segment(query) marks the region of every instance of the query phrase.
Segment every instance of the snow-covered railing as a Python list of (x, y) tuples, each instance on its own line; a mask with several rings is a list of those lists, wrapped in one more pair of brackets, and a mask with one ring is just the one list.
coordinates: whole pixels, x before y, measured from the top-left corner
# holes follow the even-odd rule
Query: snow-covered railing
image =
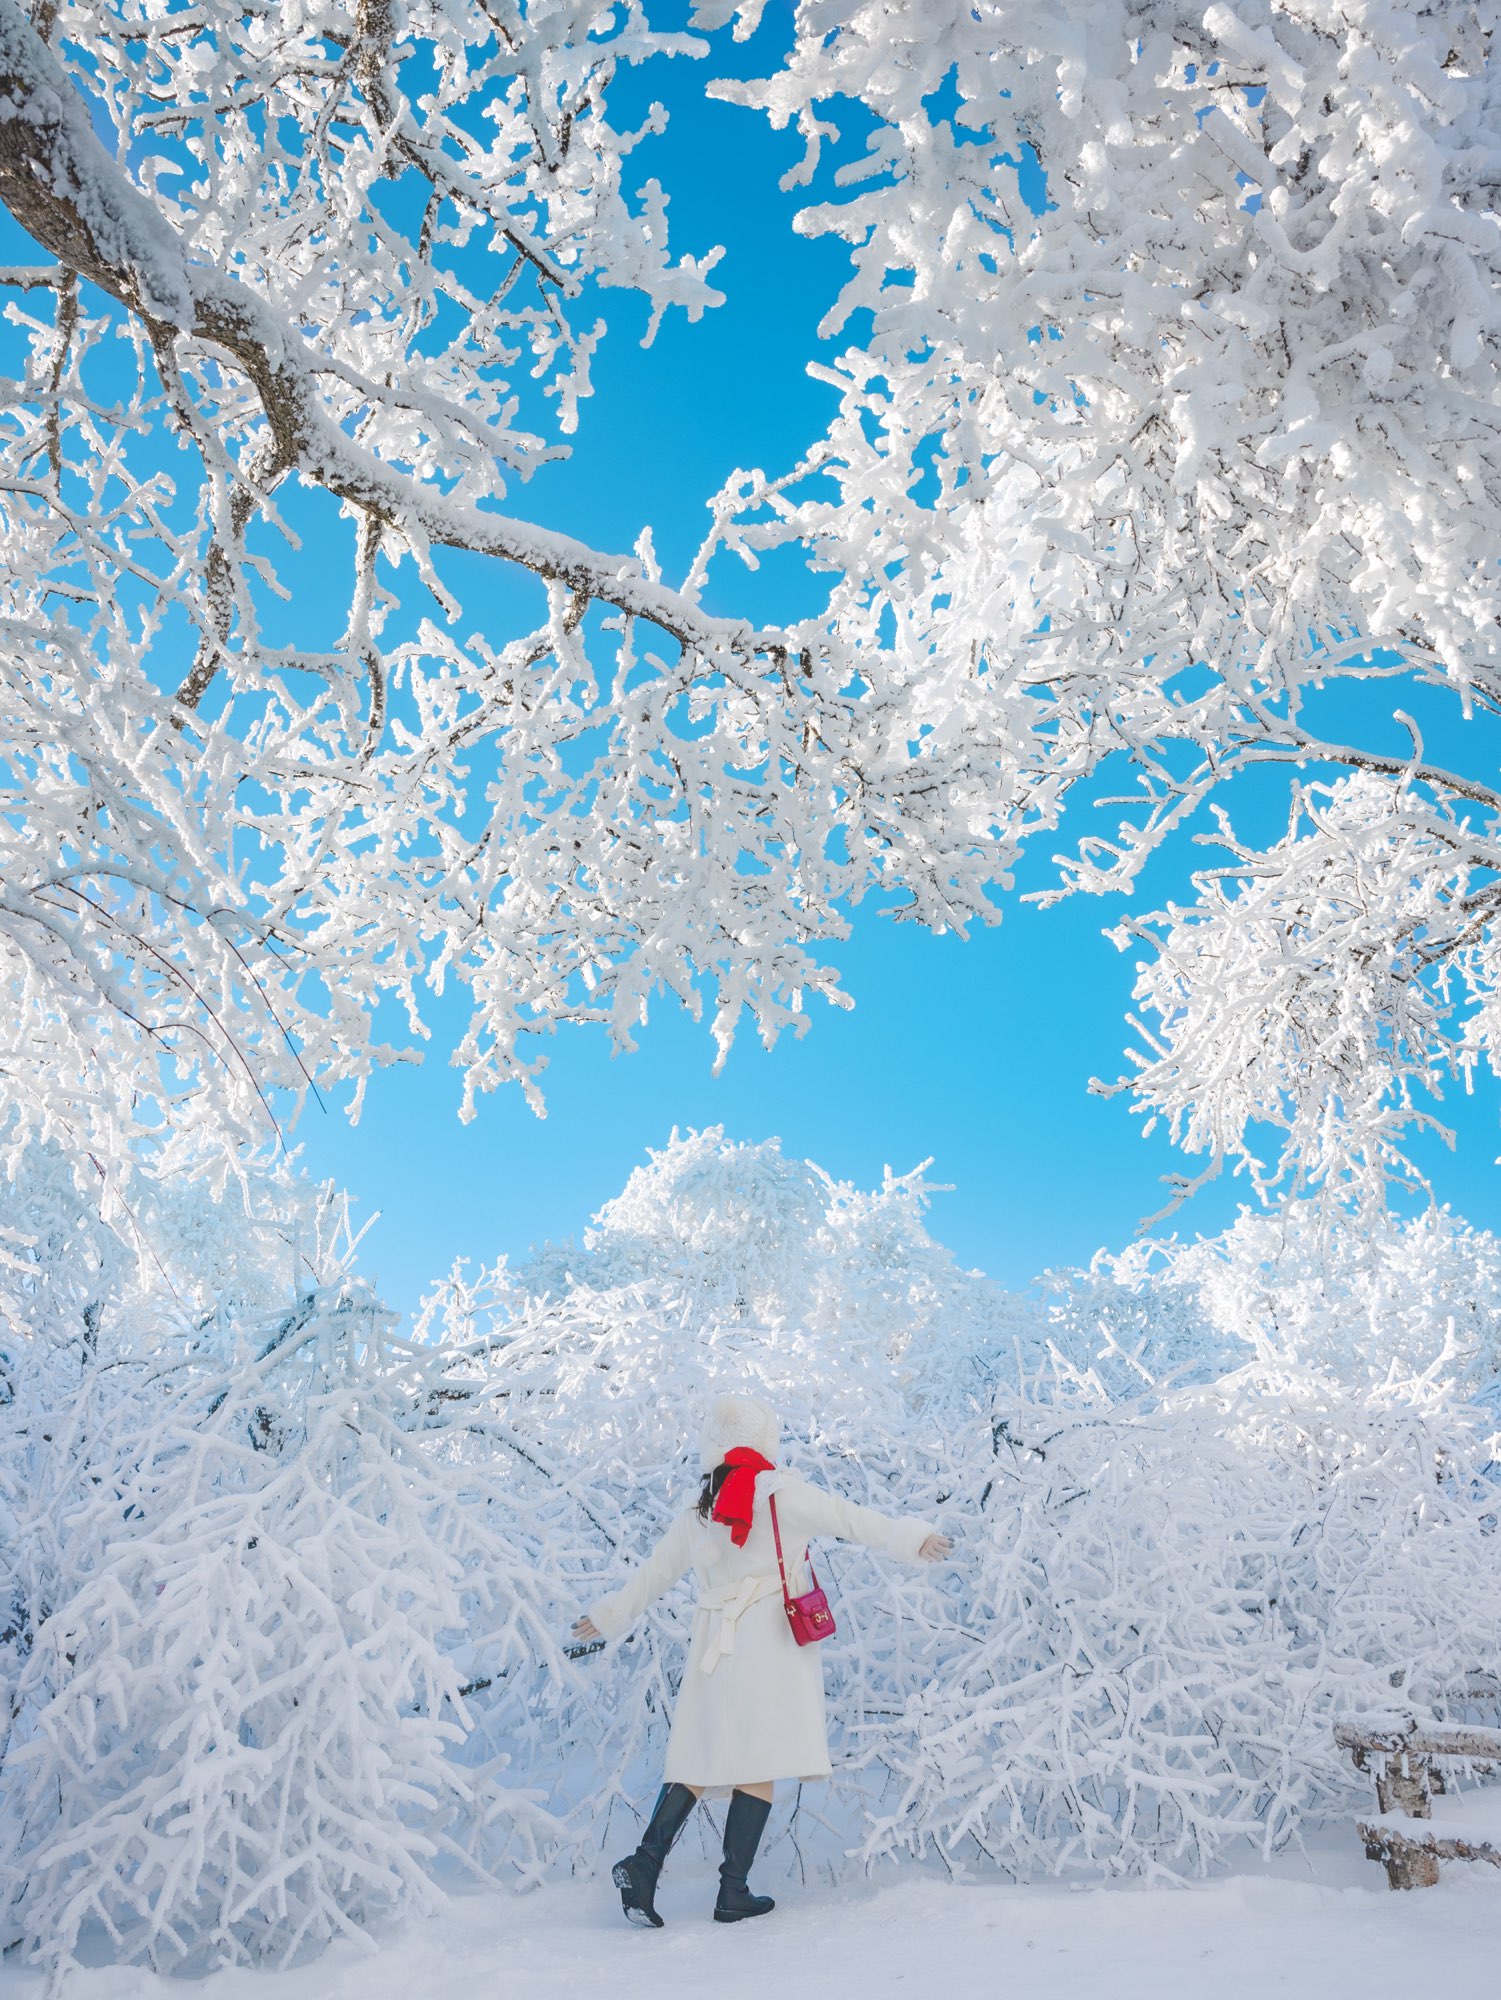
[(1474, 1763), (1501, 1764), (1501, 1731), (1465, 1726), (1422, 1725), (1410, 1718), (1371, 1718), (1365, 1725), (1337, 1725), (1334, 1736), (1339, 1747), (1351, 1751), (1357, 1770), (1371, 1770), (1370, 1757), (1385, 1757), (1384, 1765), (1374, 1772), (1381, 1819), (1360, 1818), (1356, 1824), (1369, 1858), (1383, 1863), (1393, 1890), (1436, 1885), (1440, 1859), (1481, 1860), (1501, 1867), (1501, 1796), (1472, 1795), (1457, 1803), (1437, 1825), (1432, 1822), (1433, 1790), (1446, 1791), (1442, 1770), (1434, 1771), (1434, 1760), (1452, 1758)]

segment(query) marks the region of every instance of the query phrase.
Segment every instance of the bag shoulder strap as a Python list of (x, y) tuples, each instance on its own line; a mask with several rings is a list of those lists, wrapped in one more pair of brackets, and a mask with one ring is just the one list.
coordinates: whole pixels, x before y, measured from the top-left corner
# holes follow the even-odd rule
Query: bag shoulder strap
[[(775, 1495), (768, 1495), (778, 1565), (785, 1605), (790, 1613), (792, 1602), (786, 1578), (776, 1505)], [(813, 1588), (818, 1588), (816, 1573), (812, 1568), (810, 1551), (805, 1549), (805, 1560), (808, 1565)]]

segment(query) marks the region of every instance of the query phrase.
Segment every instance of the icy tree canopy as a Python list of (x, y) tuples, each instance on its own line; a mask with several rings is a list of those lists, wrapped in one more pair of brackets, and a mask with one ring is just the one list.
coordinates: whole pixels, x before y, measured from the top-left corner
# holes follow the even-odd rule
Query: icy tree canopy
[[(11, 1142), (57, 1135), (108, 1177), (167, 1117), (179, 1153), (236, 1147), (318, 1079), (349, 1093), (421, 1044), (431, 992), (457, 980), (470, 1003), (455, 1053), (471, 1097), (513, 1080), (537, 1092), (539, 1031), (596, 1021), (625, 1046), (656, 996), (710, 1009), (721, 1051), (746, 1014), (763, 1037), (806, 1028), (812, 996), (838, 1001), (837, 944), (862, 897), (937, 930), (991, 922), (1028, 840), (1067, 838), (1058, 892), (1131, 889), (1146, 858), (1254, 767), (1290, 774), (1286, 838), (1248, 847), (1220, 820), (1225, 867), (1120, 933), (1141, 954), (1133, 1090), (1195, 1156), (1309, 1184), (1401, 1175), (1432, 1084), (1495, 1063), (1499, 792), (1482, 748), (1457, 770), (1391, 722), (1393, 682), (1468, 716), (1498, 696), (1501, 266), (1493, 0), (1214, 0), (802, 0), (794, 16), (702, 0), (686, 23), (654, 5), (461, 0), (193, 7), (0, 0), (0, 196), (35, 251), (2, 273), (11, 360), (0, 421), (0, 1058)], [(848, 244), (849, 274), (812, 361), (840, 395), (836, 420), (798, 464), (744, 471), (710, 500), (705, 546), (685, 576), (661, 574), (646, 522), (634, 552), (600, 551), (527, 518), (521, 482), (586, 420), (591, 364), (615, 289), (692, 318), (715, 308), (714, 249), (673, 244), (664, 189), (637, 156), (683, 95), (711, 88), (803, 136), (801, 228)], [(738, 558), (800, 551), (829, 581), (817, 615), (766, 630), (734, 614)], [(346, 591), (338, 630), (286, 619), (279, 580), (308, 519)], [(495, 629), (485, 579), (518, 568), (536, 580), (531, 629)], [(766, 49), (760, 82), (714, 81), (730, 35)], [(661, 94), (644, 119), (611, 109), (633, 75)], [(1345, 688), (1349, 730), (1328, 734), (1325, 687)]]

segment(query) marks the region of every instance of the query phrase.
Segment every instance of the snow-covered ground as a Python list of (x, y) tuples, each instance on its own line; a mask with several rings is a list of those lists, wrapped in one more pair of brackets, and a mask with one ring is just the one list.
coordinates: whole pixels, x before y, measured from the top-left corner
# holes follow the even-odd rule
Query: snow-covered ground
[[(790, 2000), (793, 1986), (820, 2000), (871, 2000), (871, 1996), (948, 1994), (976, 2000), (1262, 2000), (1274, 1994), (1297, 2000), (1396, 2000), (1417, 1992), (1438, 2000), (1492, 1990), (1501, 1925), (1501, 1875), (1485, 1866), (1448, 1866), (1437, 1889), (1393, 1895), (1378, 1867), (1363, 1860), (1353, 1837), (1324, 1836), (1314, 1853), (1182, 1891), (958, 1885), (914, 1874), (857, 1891), (789, 1891), (772, 1917), (728, 1928), (708, 1922), (714, 1876), (697, 1856), (665, 1877), (660, 1904), (669, 1928), (651, 1933), (626, 1927), (607, 1877), (547, 1888), (529, 1896), (464, 1895), (443, 1918), (409, 1924), (375, 1953), (340, 1944), (309, 1965), (286, 1973), (224, 1972), (205, 1982), (161, 1979), (131, 1968), (103, 1967), (78, 1973), (66, 1985), (72, 2000), (303, 2000), (559, 2000), (591, 1989), (624, 2000)], [(19, 1970), (0, 1974), (4, 2000), (40, 1997), (41, 1977)]]

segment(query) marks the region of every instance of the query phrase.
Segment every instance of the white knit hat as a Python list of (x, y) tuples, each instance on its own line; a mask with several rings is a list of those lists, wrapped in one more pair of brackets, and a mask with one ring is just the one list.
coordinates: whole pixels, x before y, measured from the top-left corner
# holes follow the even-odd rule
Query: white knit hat
[(723, 1394), (715, 1398), (700, 1436), (702, 1470), (706, 1475), (720, 1464), (729, 1450), (738, 1446), (749, 1446), (768, 1459), (775, 1461), (780, 1447), (779, 1421), (770, 1407), (753, 1397)]

